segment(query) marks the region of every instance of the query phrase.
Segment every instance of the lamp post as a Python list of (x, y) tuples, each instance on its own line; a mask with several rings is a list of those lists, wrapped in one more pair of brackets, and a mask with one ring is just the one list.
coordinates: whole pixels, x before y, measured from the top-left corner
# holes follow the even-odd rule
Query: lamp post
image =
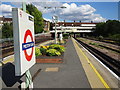
[(61, 29), (60, 40), (62, 42), (63, 35), (62, 34), (62, 24), (60, 27)]
[(57, 30), (56, 25), (58, 21), (58, 17), (54, 15), (52, 18), (54, 23), (55, 23), (55, 44), (57, 44)]
[[(53, 18), (52, 16), (54, 23), (55, 21), (55, 44), (57, 44), (57, 30), (56, 25), (58, 21), (58, 16), (57, 15), (53, 15)], [(63, 6), (61, 7), (43, 7), (47, 9), (55, 8), (55, 12), (57, 8), (67, 8)]]

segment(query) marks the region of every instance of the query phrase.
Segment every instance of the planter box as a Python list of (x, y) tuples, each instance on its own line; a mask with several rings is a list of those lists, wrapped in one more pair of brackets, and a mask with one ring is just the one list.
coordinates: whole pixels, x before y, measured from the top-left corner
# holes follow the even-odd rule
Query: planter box
[(60, 55), (62, 56), (45, 56), (47, 55), (37, 56), (36, 59), (36, 63), (63, 63), (63, 60), (64, 54)]

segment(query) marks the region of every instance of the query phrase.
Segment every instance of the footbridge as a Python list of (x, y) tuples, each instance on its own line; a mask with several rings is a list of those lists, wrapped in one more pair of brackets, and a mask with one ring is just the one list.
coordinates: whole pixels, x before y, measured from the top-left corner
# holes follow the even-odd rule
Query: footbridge
[[(61, 33), (69, 33), (80, 34), (80, 36), (84, 36), (86, 34), (93, 32), (93, 30), (96, 26), (97, 23), (92, 23), (94, 22), (88, 23), (74, 22), (59, 22), (58, 24), (57, 22), (56, 29), (58, 34)], [(49, 31), (53, 34), (55, 33), (55, 24), (53, 24), (53, 30)]]

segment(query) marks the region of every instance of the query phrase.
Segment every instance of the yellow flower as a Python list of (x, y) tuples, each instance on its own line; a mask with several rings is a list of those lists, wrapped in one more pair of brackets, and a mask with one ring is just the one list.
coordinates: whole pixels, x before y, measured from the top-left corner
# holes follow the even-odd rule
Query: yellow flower
[(46, 46), (46, 48), (49, 48), (49, 46)]

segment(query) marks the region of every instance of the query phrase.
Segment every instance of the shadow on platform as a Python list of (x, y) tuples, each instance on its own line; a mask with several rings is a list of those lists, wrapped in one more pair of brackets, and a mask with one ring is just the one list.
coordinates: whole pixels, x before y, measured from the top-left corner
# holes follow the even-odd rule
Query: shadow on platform
[(7, 87), (11, 87), (17, 82), (22, 83), (22, 81), (20, 80), (22, 76), (15, 76), (15, 67), (12, 63), (8, 63), (2, 66), (2, 79), (5, 84)]

